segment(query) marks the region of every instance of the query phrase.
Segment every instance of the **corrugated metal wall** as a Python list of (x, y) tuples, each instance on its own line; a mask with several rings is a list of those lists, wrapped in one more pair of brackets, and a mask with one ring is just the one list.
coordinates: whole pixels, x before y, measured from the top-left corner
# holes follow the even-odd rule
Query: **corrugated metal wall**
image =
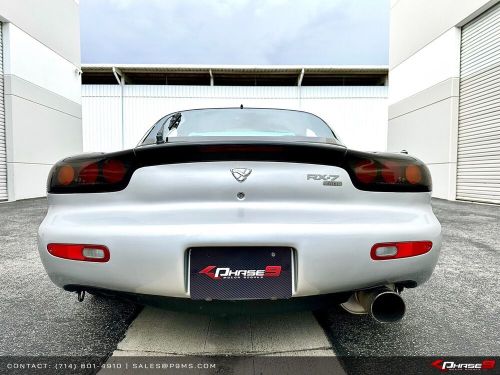
[(83, 152), (98, 151), (112, 151), (121, 149), (121, 110), (120, 87), (116, 85), (82, 85), (82, 114)]
[(500, 204), (500, 51), (500, 3), (462, 28), (461, 55), (460, 104), (459, 113), (457, 193), (457, 199)]
[[(304, 110), (315, 113), (327, 121), (346, 144), (350, 147), (363, 150), (385, 150), (387, 138), (387, 86), (358, 86), (346, 87), (338, 86), (316, 87), (262, 87), (240, 86), (169, 86), (147, 85), (124, 85), (124, 148), (134, 147), (149, 127), (165, 114), (179, 110), (208, 107), (236, 107), (242, 104), (246, 107), (272, 107)], [(121, 127), (121, 106), (120, 87), (116, 85), (82, 85), (82, 106), (84, 151), (112, 151), (121, 149), (122, 136)]]
[(3, 41), (2, 28), (2, 24), (0, 21), (0, 201), (8, 199), (7, 188), (7, 181), (6, 142), (5, 119), (4, 94), (4, 83), (3, 60)]

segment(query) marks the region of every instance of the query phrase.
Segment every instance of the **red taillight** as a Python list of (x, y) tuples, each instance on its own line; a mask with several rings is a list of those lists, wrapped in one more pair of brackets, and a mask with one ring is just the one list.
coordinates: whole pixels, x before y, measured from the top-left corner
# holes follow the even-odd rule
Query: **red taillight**
[(80, 182), (90, 184), (92, 184), (96, 182), (99, 175), (99, 165), (96, 163), (90, 163), (82, 168), (78, 174)]
[(405, 176), (407, 180), (410, 184), (417, 184), (421, 182), (422, 177), (422, 173), (419, 167), (415, 165), (409, 165), (411, 166), (407, 166), (405, 172)]
[(397, 162), (391, 161), (387, 161), (382, 165), (382, 169), (381, 171), (384, 182), (390, 184), (394, 184), (400, 181), (401, 181), (402, 175), (402, 166)]
[(361, 183), (368, 184), (374, 182), (376, 178), (378, 173), (378, 169), (376, 163), (372, 160), (365, 159), (367, 160), (362, 160), (356, 163), (354, 170), (356, 176)]
[(103, 169), (103, 175), (106, 181), (110, 183), (118, 183), (125, 177), (126, 169), (123, 163), (119, 160), (115, 160), (111, 159), (104, 162)]
[(371, 258), (374, 260), (386, 260), (391, 259), (404, 258), (416, 256), (424, 254), (428, 252), (432, 249), (432, 241), (411, 241), (409, 242), (399, 242), (379, 243), (374, 245), (371, 250)]
[(92, 155), (65, 159), (54, 166), (49, 176), (48, 183), (48, 193), (93, 193), (118, 191), (124, 189), (127, 185), (136, 166), (133, 155), (128, 154), (122, 155), (123, 153), (109, 158), (109, 155), (101, 156), (96, 156)]
[(105, 262), (109, 261), (110, 257), (109, 251), (107, 247), (102, 245), (76, 244), (60, 244), (52, 243), (47, 245), (47, 249), (50, 254), (56, 257), (72, 260), (94, 262)]
[(210, 145), (206, 145), (198, 147), (196, 151), (203, 153), (239, 154), (237, 155), (245, 154), (260, 154), (264, 153), (277, 154), (285, 152), (285, 147), (273, 146), (269, 146), (262, 144), (257, 145), (215, 145), (217, 146)]
[(361, 190), (370, 191), (393, 192), (428, 192), (432, 190), (432, 185), (430, 173), (427, 167), (420, 160), (403, 155), (393, 154), (372, 154), (350, 151), (346, 155), (347, 161), (347, 170), (355, 187)]
[(64, 165), (60, 167), (57, 175), (57, 179), (58, 183), (64, 186), (66, 186), (72, 183), (74, 179), (75, 175), (75, 172), (72, 166), (68, 165)]

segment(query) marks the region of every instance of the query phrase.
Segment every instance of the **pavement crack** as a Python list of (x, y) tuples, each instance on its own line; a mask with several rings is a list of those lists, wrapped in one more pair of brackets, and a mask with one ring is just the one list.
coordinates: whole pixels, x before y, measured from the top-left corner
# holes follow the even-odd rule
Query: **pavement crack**
[(255, 349), (253, 335), (253, 317), (250, 317), (250, 335), (252, 351)]
[[(317, 347), (308, 348), (300, 349), (296, 349), (277, 351), (245, 351), (237, 352), (239, 351), (225, 352), (210, 352), (206, 351), (200, 352), (186, 352), (170, 351), (172, 352), (149, 350), (140, 350), (140, 353), (157, 354), (161, 356), (167, 355), (180, 356), (238, 356), (243, 355), (247, 356), (270, 355), (278, 354), (297, 353), (313, 351), (324, 350), (329, 350), (333, 352), (332, 346), (319, 346)], [(130, 351), (124, 350), (117, 349), (116, 352), (126, 353)]]
[(205, 338), (203, 348), (205, 352), (206, 348), (210, 331), (210, 329), (213, 319), (213, 317), (210, 317), (209, 321), (207, 325), (206, 335)]

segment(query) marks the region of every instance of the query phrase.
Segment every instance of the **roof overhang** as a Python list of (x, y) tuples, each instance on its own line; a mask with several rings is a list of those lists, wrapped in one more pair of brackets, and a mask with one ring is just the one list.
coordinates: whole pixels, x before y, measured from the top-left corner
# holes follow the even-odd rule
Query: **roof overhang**
[(167, 72), (184, 73), (207, 73), (211, 70), (214, 73), (293, 73), (300, 74), (303, 70), (307, 73), (325, 73), (348, 74), (388, 74), (388, 65), (193, 65), (187, 64), (183, 65), (163, 64), (82, 64), (81, 68), (83, 72), (111, 72), (113, 67), (118, 68), (124, 73), (131, 72), (135, 73), (142, 72), (169, 73)]
[(224, 85), (289, 86), (300, 85), (311, 86), (347, 86), (356, 85), (375, 86), (386, 85), (388, 70), (388, 66), (384, 65), (195, 65), (151, 64), (83, 64), (81, 68), (83, 73), (83, 84), (114, 84), (116, 80), (113, 75), (115, 71), (120, 71), (127, 84), (204, 85)]

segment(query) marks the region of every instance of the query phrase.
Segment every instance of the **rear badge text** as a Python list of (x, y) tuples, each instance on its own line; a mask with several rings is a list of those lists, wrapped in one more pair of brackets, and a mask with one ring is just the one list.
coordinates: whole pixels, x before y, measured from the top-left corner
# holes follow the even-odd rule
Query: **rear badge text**
[(339, 175), (319, 174), (307, 174), (307, 180), (320, 181), (321, 181), (324, 186), (342, 186), (342, 182), (338, 181)]

